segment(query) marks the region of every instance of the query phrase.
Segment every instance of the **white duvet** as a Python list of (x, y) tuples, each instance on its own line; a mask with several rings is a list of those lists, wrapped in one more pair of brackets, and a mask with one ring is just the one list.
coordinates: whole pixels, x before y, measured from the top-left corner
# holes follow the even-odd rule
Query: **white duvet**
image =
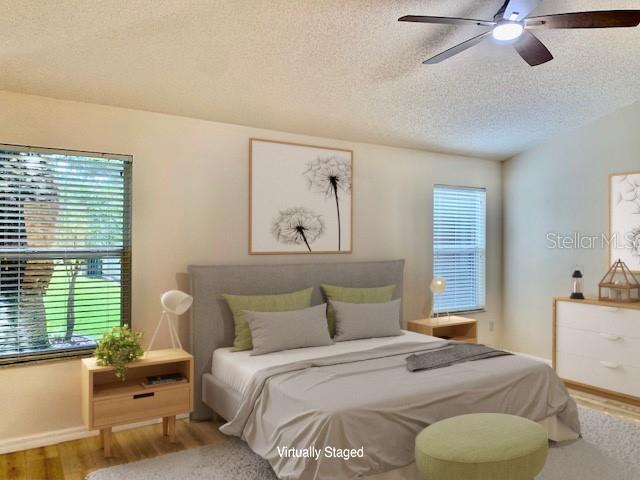
[(243, 395), (255, 374), (264, 369), (296, 362), (303, 360), (310, 360), (335, 355), (362, 351), (381, 346), (395, 344), (408, 341), (429, 343), (442, 340), (434, 337), (407, 331), (403, 331), (402, 335), (396, 336), (338, 342), (330, 346), (311, 347), (275, 352), (263, 355), (251, 356), (250, 351), (232, 352), (230, 348), (220, 348), (213, 351), (212, 368), (212, 374), (230, 388)]
[[(573, 440), (581, 433), (577, 407), (555, 372), (546, 364), (518, 356), (505, 356), (455, 364), (448, 367), (410, 372), (406, 364), (407, 356), (414, 353), (426, 353), (447, 345), (445, 341), (420, 335), (406, 334), (386, 339), (377, 339), (378, 345), (373, 347), (365, 342), (358, 351), (347, 345), (348, 353), (339, 353), (331, 347), (320, 347), (334, 354), (294, 361), (290, 356), (282, 360), (263, 359), (281, 363), (266, 368), (266, 362), (255, 364), (257, 368), (246, 385), (237, 414), (219, 429), (225, 434), (239, 436), (260, 456), (268, 460), (281, 480), (328, 480), (366, 477), (386, 473), (410, 465), (414, 460), (415, 437), (425, 427), (442, 419), (469, 413), (498, 412), (524, 417), (536, 422), (547, 422), (550, 418), (562, 424)], [(329, 447), (342, 451), (362, 448), (363, 454), (345, 461), (339, 456), (291, 456), (280, 453), (282, 448), (301, 449), (313, 446)], [(259, 362), (261, 358), (246, 356), (250, 361)]]

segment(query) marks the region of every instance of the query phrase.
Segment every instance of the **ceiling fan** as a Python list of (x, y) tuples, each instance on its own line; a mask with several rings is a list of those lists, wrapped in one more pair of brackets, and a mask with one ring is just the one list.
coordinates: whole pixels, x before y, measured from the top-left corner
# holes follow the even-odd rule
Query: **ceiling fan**
[(496, 13), (493, 20), (480, 20), (463, 18), (409, 15), (401, 17), (398, 21), (409, 22), (461, 25), (473, 25), (491, 28), (483, 33), (434, 56), (423, 62), (425, 64), (436, 64), (468, 49), (490, 37), (502, 42), (510, 42), (523, 59), (531, 66), (536, 66), (552, 60), (553, 56), (543, 43), (533, 34), (530, 30), (545, 29), (606, 28), (617, 27), (634, 27), (640, 25), (640, 10), (622, 10), (590, 11), (529, 17), (529, 15), (543, 0), (506, 0), (502, 7)]

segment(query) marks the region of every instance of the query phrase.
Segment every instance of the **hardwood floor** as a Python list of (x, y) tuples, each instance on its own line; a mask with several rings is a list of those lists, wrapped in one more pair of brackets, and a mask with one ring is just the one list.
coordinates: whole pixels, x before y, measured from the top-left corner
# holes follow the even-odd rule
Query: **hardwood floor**
[(632, 420), (640, 422), (640, 407), (605, 398), (600, 396), (571, 389), (570, 390), (571, 396), (575, 399), (578, 404), (589, 408), (607, 413), (614, 416), (620, 417), (626, 420)]
[(172, 444), (162, 434), (162, 424), (157, 424), (113, 433), (112, 446), (113, 458), (105, 459), (100, 448), (99, 436), (61, 443), (56, 445), (17, 452), (0, 456), (0, 480), (82, 480), (89, 472), (97, 469), (157, 456), (186, 449), (224, 441), (226, 437), (217, 430), (219, 425), (212, 422), (190, 422), (186, 420), (178, 420), (176, 424), (177, 443)]
[[(226, 437), (217, 430), (219, 425), (212, 422), (197, 422), (191, 423), (186, 420), (177, 421), (177, 443), (172, 444), (162, 437), (162, 425), (159, 424), (113, 433), (113, 459), (104, 459), (97, 436), (79, 440), (61, 443), (57, 445), (17, 452), (0, 456), (0, 480), (82, 480), (91, 471), (101, 468), (157, 456), (186, 449), (225, 441)], [(572, 390), (571, 394), (577, 400), (578, 404), (616, 416), (640, 422), (640, 407), (636, 407), (593, 395)]]

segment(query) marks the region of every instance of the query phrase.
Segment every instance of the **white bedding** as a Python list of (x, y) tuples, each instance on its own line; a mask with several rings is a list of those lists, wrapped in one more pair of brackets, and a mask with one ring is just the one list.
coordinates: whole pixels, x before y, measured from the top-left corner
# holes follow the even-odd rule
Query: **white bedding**
[(243, 395), (252, 377), (260, 370), (271, 367), (299, 361), (325, 357), (340, 354), (366, 350), (375, 347), (407, 341), (414, 341), (427, 343), (442, 340), (434, 337), (407, 331), (403, 331), (402, 335), (398, 336), (356, 340), (340, 342), (327, 346), (303, 348), (270, 353), (265, 355), (251, 356), (250, 351), (232, 352), (230, 348), (221, 348), (214, 350), (212, 362), (212, 375), (237, 392)]

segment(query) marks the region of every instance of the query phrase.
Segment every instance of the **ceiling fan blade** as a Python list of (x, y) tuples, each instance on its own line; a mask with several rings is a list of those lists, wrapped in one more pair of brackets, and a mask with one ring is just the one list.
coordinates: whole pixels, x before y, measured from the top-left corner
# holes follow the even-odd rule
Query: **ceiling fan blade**
[(503, 15), (505, 19), (513, 21), (520, 21), (527, 17), (541, 2), (543, 0), (510, 0), (506, 6)]
[(607, 11), (595, 11), (559, 14), (533, 17), (525, 19), (525, 27), (528, 29), (554, 29), (589, 28), (634, 27), (640, 25), (640, 10), (611, 10)]
[(543, 43), (534, 35), (530, 31), (525, 30), (519, 40), (513, 46), (523, 59), (531, 66), (536, 66), (547, 62), (553, 59), (553, 56)]
[(496, 25), (496, 22), (490, 21), (463, 18), (447, 17), (425, 16), (407, 15), (398, 19), (398, 21), (405, 22), (415, 22), (422, 23), (443, 24), (466, 25), (488, 26), (492, 26)]
[(491, 31), (489, 31), (484, 33), (463, 42), (447, 50), (424, 61), (423, 64), (434, 64), (439, 63), (464, 51), (470, 48), (484, 40), (487, 36), (491, 35)]

